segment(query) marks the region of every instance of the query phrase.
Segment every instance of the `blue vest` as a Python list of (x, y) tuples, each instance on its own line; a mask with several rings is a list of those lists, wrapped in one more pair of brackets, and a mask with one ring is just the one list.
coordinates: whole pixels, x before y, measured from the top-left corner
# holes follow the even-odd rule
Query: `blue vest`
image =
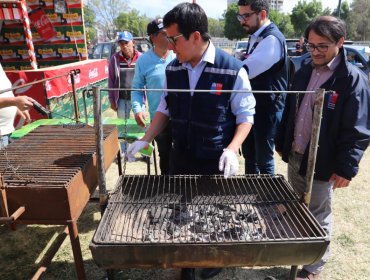
[[(236, 126), (236, 119), (231, 110), (230, 97), (231, 93), (209, 92), (194, 92), (192, 97), (189, 92), (168, 92), (166, 99), (172, 123), (173, 148), (185, 151), (196, 158), (203, 159), (218, 159), (221, 155), (224, 148), (226, 148), (233, 138)], [(215, 64), (207, 63), (199, 79), (195, 88), (197, 90), (204, 90), (215, 89), (232, 90), (239, 71), (242, 67), (242, 63), (221, 50), (216, 48)], [(189, 82), (187, 69), (181, 65), (177, 59), (176, 59), (167, 66), (166, 71), (167, 85), (168, 89), (189, 89)]]
[[(267, 90), (284, 91), (288, 89), (288, 59), (286, 49), (286, 43), (284, 35), (278, 29), (275, 24), (272, 23), (264, 29), (260, 35), (260, 37), (265, 38), (270, 35), (274, 36), (280, 41), (282, 51), (280, 56), (280, 60), (267, 70), (254, 78), (250, 80), (252, 88), (252, 90)], [(260, 94), (256, 93), (258, 94), (254, 94), (256, 101), (256, 113), (263, 112), (269, 112), (282, 111), (284, 108), (286, 94)], [(252, 50), (249, 54), (253, 52), (258, 43), (257, 42), (253, 45)]]

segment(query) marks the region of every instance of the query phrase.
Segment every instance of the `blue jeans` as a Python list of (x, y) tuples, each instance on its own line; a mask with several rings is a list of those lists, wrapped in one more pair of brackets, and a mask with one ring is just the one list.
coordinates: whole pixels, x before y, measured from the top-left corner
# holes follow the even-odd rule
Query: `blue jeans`
[(6, 147), (10, 142), (9, 139), (10, 141), (10, 136), (9, 134), (7, 135), (0, 135), (0, 150)]
[[(324, 181), (314, 180), (313, 181), (311, 196), (311, 200), (309, 206), (309, 210), (328, 235), (331, 236), (333, 222), (332, 215), (332, 202), (334, 194), (333, 191), (333, 183)], [(288, 168), (288, 180), (297, 194), (302, 197), (306, 189), (306, 177), (300, 175), (299, 171), (303, 156), (294, 152), (289, 155)], [(322, 271), (330, 255), (330, 244), (326, 250), (321, 260), (313, 264), (304, 265), (304, 269), (312, 273), (316, 274)]]
[(118, 103), (117, 114), (118, 118), (125, 119), (125, 118), (128, 119), (130, 115), (131, 107), (131, 102), (130, 100), (120, 99), (119, 98)]
[(281, 121), (282, 113), (281, 111), (268, 114), (261, 113), (255, 116), (254, 124), (247, 138), (242, 145), (242, 151), (245, 162), (245, 174), (274, 174), (274, 161), (273, 157), (274, 153), (274, 140), (277, 127)]

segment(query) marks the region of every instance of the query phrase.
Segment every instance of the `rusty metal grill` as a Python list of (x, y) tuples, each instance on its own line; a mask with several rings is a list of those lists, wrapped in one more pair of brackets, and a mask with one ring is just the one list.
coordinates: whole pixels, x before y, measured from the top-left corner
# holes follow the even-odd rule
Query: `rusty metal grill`
[[(46, 254), (41, 267), (32, 279), (38, 279), (52, 259), (65, 237), (69, 232), (78, 279), (86, 279), (78, 234), (77, 221), (79, 217), (90, 198), (91, 193), (95, 190), (98, 181), (97, 174), (97, 159), (96, 152), (95, 131), (93, 127), (77, 125), (40, 126), (22, 138), (7, 146), (4, 150), (0, 150), (0, 178), (5, 182), (0, 185), (0, 218), (7, 221), (15, 221), (11, 218), (17, 215), (16, 223), (35, 224), (57, 224), (67, 225), (67, 227), (57, 240), (55, 246), (51, 246)], [(114, 159), (118, 152), (118, 134), (115, 126), (105, 126), (103, 130), (104, 168), (107, 169)]]
[(90, 245), (95, 261), (101, 266), (107, 268), (116, 268), (133, 266), (192, 267), (287, 264), (300, 264), (313, 262), (323, 253), (328, 243), (328, 237), (296, 195), (291, 187), (281, 175), (255, 175), (241, 176), (225, 179), (221, 176), (181, 175), (177, 176), (130, 176), (120, 177), (115, 191), (110, 200), (105, 213)]
[[(95, 133), (93, 127), (77, 125), (55, 125), (51, 126), (41, 126), (22, 138), (9, 145), (5, 149), (0, 151), (0, 173), (5, 181), (3, 189), (6, 193), (10, 213), (22, 205), (26, 205), (26, 211), (20, 220), (65, 220), (73, 218), (80, 212), (89, 198), (90, 192), (97, 186)], [(104, 136), (106, 156), (106, 168), (112, 162), (118, 150), (117, 132), (115, 126), (106, 126), (104, 130)]]

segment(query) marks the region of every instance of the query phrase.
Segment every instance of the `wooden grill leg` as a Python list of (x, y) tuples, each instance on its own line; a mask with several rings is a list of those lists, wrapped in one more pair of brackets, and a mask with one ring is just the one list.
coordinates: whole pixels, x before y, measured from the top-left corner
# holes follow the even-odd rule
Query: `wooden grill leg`
[(36, 280), (41, 278), (41, 277), (46, 271), (49, 265), (51, 264), (52, 260), (67, 236), (69, 234), (68, 227), (66, 227), (62, 233), (60, 233), (56, 239), (50, 247), (45, 254), (43, 259), (42, 259), (40, 268), (37, 271), (32, 278), (32, 280)]
[(295, 280), (296, 276), (297, 276), (298, 266), (291, 266), (290, 274), (289, 279), (291, 280)]
[(69, 221), (68, 224), (69, 233), (74, 259), (75, 266), (76, 268), (77, 278), (80, 280), (85, 280), (86, 278), (84, 267), (84, 266), (79, 238), (78, 234), (77, 221)]

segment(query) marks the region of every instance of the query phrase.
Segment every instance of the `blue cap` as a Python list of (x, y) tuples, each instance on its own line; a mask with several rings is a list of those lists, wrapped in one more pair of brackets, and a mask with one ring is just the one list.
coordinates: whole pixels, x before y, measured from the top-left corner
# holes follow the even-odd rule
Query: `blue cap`
[(117, 38), (118, 43), (120, 41), (124, 41), (128, 42), (133, 40), (133, 36), (130, 32), (126, 31), (119, 33), (118, 40)]

